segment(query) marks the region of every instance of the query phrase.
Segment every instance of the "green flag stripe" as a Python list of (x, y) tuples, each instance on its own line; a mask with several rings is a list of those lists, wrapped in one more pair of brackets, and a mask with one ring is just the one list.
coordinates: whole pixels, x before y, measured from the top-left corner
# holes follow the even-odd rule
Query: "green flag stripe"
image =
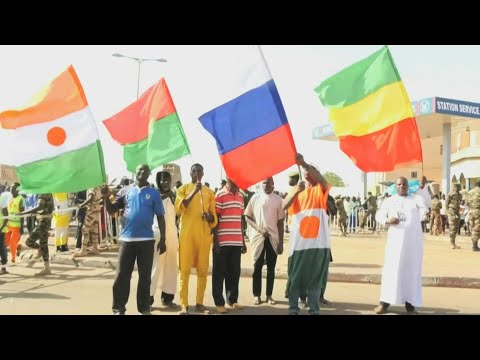
[[(328, 273), (328, 268), (330, 260), (330, 248), (312, 248), (314, 249), (300, 250), (296, 250), (288, 257), (288, 267), (289, 289), (294, 288), (304, 294), (306, 294), (307, 289), (320, 289)], [(309, 240), (301, 240), (305, 242)]]
[(389, 49), (386, 46), (365, 59), (350, 66), (322, 82), (315, 90), (324, 106), (328, 108), (341, 108), (355, 103), (384, 86), (401, 80), (393, 62)]
[(141, 164), (147, 164), (147, 149), (148, 139), (146, 139), (136, 143), (125, 145), (123, 148), (123, 153), (124, 161), (126, 162), (127, 168), (130, 172), (135, 172), (137, 166)]
[(137, 143), (129, 144), (124, 146), (124, 159), (127, 165), (127, 169), (132, 172), (135, 172), (137, 166), (141, 164), (148, 164), (151, 169), (178, 159), (191, 153), (182, 127), (176, 112), (156, 121), (152, 121), (150, 125), (148, 138)]
[(96, 142), (83, 148), (65, 153), (56, 157), (18, 166), (16, 171), (23, 190), (27, 193), (33, 193), (76, 192), (88, 189), (106, 183), (103, 154), (101, 144), (98, 140)]
[(178, 159), (191, 153), (182, 127), (178, 117), (177, 113), (173, 113), (158, 121), (150, 123), (147, 151), (147, 158), (149, 166), (152, 168), (165, 164)]

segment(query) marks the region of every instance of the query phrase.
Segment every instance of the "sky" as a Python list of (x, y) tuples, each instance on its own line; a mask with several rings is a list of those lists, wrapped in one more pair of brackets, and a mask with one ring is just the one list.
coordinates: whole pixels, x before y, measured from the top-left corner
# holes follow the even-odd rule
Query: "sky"
[[(148, 61), (141, 63), (140, 82), (140, 93), (146, 90), (161, 78), (165, 77), (191, 149), (192, 154), (176, 162), (181, 166), (183, 181), (189, 182), (189, 167), (196, 162), (202, 163), (205, 171), (204, 181), (209, 182), (212, 188), (217, 187), (223, 174), (214, 138), (207, 133), (198, 120), (209, 105), (208, 91), (213, 91), (210, 80), (219, 73), (218, 65), (231, 48), (215, 45), (0, 45), (0, 111), (23, 107), (35, 93), (44, 87), (56, 76), (70, 65), (74, 67), (82, 84), (93, 115), (96, 121), (103, 148), (107, 172), (110, 180), (128, 174), (122, 156), (121, 146), (113, 141), (101, 122), (115, 114), (136, 100), (138, 73), (137, 61), (125, 58), (113, 57), (114, 52), (137, 58), (166, 58), (166, 63)], [(261, 45), (268, 66), (279, 91), (292, 131), (298, 152), (303, 154), (307, 162), (315, 163), (322, 172), (335, 172), (349, 185), (360, 181), (361, 173), (341, 151), (337, 142), (312, 140), (312, 128), (328, 122), (328, 113), (320, 102), (313, 89), (331, 75), (379, 50), (382, 45)], [(420, 45), (388, 45), (411, 101), (436, 96), (475, 102), (480, 102), (480, 46)], [(274, 176), (276, 190), (287, 191), (288, 173), (292, 168)], [(5, 163), (10, 149), (4, 149), (0, 143), (0, 163)], [(38, 151), (32, 143), (32, 151)]]

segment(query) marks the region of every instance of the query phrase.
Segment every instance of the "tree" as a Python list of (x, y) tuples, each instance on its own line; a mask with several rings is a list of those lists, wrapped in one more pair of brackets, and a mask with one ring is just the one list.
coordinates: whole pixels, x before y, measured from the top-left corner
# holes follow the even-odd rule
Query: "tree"
[(325, 179), (330, 183), (331, 187), (344, 187), (346, 186), (341, 177), (334, 173), (330, 172), (326, 172), (322, 174)]

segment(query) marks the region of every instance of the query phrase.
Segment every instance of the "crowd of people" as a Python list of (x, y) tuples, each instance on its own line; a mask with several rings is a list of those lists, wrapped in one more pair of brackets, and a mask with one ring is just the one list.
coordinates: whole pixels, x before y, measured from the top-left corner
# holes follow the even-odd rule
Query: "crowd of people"
[[(135, 184), (124, 181), (114, 192), (109, 186), (96, 187), (79, 193), (73, 198), (63, 193), (34, 195), (20, 194), (18, 183), (0, 190), (0, 208), (4, 217), (0, 229), (1, 274), (7, 274), (8, 246), (12, 264), (23, 249), (20, 241), (25, 219), (29, 234), (25, 246), (37, 250), (34, 258), (43, 260), (44, 267), (36, 276), (51, 275), (48, 244), (49, 231), (53, 228), (57, 252), (70, 251), (67, 244), (69, 224), (73, 214), (78, 220), (75, 258), (96, 254), (101, 250), (99, 222), (102, 206), (113, 216), (119, 216), (120, 225), (117, 231), (119, 250), (117, 270), (112, 290), (112, 310), (114, 314), (126, 314), (134, 263), (138, 264), (137, 309), (140, 314), (150, 314), (158, 292), (163, 306), (179, 309), (179, 314), (185, 315), (191, 312), (188, 293), (191, 269), (196, 268), (197, 285), (194, 310), (206, 314), (212, 313), (204, 304), (210, 258), (212, 251), (212, 293), (216, 312), (221, 314), (244, 308), (238, 303), (241, 257), (248, 252), (253, 265), (252, 290), (253, 305), (265, 303), (275, 306), (277, 302), (273, 297), (277, 257), (283, 254), (285, 233), (289, 232), (287, 297), (289, 302), (289, 314), (298, 314), (301, 308), (313, 315), (319, 314), (319, 304), (330, 305), (325, 298), (329, 267), (332, 257), (330, 246), (330, 223), (335, 223), (343, 235), (365, 230), (366, 225), (373, 233), (378, 226), (388, 230), (379, 306), (374, 309), (377, 314), (385, 313), (392, 304), (404, 304), (408, 313), (416, 313), (416, 308), (422, 304), (421, 287), (421, 266), (423, 254), (423, 233), (429, 230), (432, 235), (443, 234), (448, 227), (452, 249), (458, 249), (455, 240), (462, 220), (461, 211), (468, 219), (474, 251), (480, 251), (478, 244), (480, 232), (480, 183), (467, 194), (462, 194), (458, 185), (447, 197), (432, 194), (424, 177), (418, 190), (410, 195), (407, 179), (400, 177), (395, 184), (397, 192), (394, 196), (384, 195), (377, 199), (371, 192), (361, 203), (356, 197), (329, 196), (330, 186), (315, 165), (307, 163), (299, 153), (296, 161), (303, 170), (304, 182), (297, 171), (289, 174), (290, 191), (285, 194), (276, 192), (273, 177), (265, 178), (257, 194), (240, 190), (233, 180), (227, 178), (215, 192), (201, 182), (204, 174), (202, 164), (194, 164), (190, 170), (191, 181), (185, 184), (178, 182), (173, 186), (170, 173), (163, 171), (157, 172), (155, 185), (147, 183), (151, 172), (147, 164), (137, 167)], [(262, 291), (262, 269), (267, 265), (266, 289)], [(178, 284), (179, 307), (174, 301)], [(247, 250), (246, 237), (250, 241)]]

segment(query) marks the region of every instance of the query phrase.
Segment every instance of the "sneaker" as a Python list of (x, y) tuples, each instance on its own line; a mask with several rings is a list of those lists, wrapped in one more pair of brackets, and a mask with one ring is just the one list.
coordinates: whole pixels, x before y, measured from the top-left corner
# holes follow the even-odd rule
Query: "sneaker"
[(145, 311), (144, 311), (139, 314), (143, 315), (152, 315), (151, 311), (149, 310)]
[(306, 302), (301, 301), (299, 304), (300, 309), (305, 310), (309, 307), (308, 306)]
[(6, 268), (1, 268), (0, 273), (0, 275), (9, 274), (9, 273)]
[(260, 296), (256, 296), (254, 299), (254, 305), (258, 305), (262, 304), (262, 300), (261, 300)]
[(125, 312), (122, 312), (118, 310), (114, 310), (113, 313), (113, 315), (125, 315)]

